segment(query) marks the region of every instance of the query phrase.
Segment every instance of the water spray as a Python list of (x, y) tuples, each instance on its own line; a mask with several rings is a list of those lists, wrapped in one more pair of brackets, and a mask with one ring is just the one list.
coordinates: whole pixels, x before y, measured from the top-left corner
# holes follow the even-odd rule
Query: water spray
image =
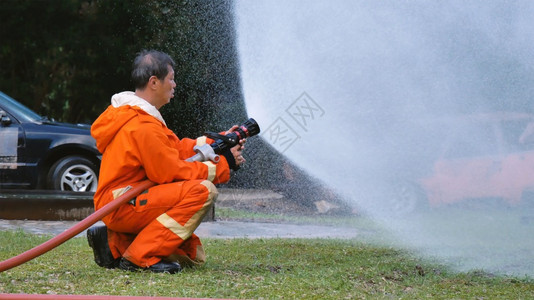
[[(0, 263), (0, 272), (8, 270), (22, 264), (51, 250), (85, 230), (98, 221), (135, 197), (145, 190), (156, 185), (155, 183), (149, 180), (144, 180), (128, 191), (107, 204), (67, 230), (44, 243), (16, 256), (1, 262)], [(195, 146), (196, 154), (186, 160), (190, 162), (211, 160), (216, 163), (220, 160), (219, 154), (235, 146), (248, 137), (252, 137), (260, 132), (259, 126), (255, 120), (251, 118), (246, 121), (234, 131), (224, 135), (216, 134), (209, 132), (206, 135), (215, 139), (213, 143), (199, 147)]]

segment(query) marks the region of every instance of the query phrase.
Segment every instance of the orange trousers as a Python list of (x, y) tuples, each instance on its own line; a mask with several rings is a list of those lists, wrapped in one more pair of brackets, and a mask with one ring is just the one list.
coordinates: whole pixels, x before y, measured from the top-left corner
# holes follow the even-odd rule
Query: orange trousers
[(191, 180), (154, 186), (136, 197), (135, 204), (124, 204), (115, 212), (103, 219), (108, 228), (108, 240), (110, 248), (115, 258), (122, 257), (141, 267), (147, 267), (159, 262), (160, 260), (177, 261), (186, 266), (202, 263), (205, 261), (205, 255), (199, 238), (193, 233), (199, 225), (207, 212), (216, 199), (217, 191), (213, 183), (207, 180)]

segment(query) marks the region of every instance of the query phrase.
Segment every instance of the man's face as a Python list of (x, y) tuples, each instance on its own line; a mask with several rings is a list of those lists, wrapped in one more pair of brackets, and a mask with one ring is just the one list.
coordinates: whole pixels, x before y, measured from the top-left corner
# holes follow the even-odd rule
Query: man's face
[(170, 102), (170, 99), (174, 97), (174, 89), (176, 86), (176, 84), (174, 80), (174, 71), (172, 67), (168, 66), (169, 71), (167, 75), (163, 80), (159, 81), (157, 92), (158, 94), (158, 98), (160, 105), (158, 109), (162, 106)]

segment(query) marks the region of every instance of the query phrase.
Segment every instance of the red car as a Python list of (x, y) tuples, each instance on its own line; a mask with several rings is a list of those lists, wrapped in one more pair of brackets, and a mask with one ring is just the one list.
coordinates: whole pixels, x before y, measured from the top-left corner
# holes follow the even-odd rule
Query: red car
[(528, 201), (528, 194), (534, 192), (534, 115), (523, 113), (491, 113), (436, 120), (434, 124), (443, 129), (441, 132), (438, 158), (431, 163), (430, 172), (411, 181), (411, 184), (402, 184), (395, 192), (393, 198), (392, 209), (402, 212), (407, 212), (424, 207), (434, 207), (446, 204), (451, 204), (472, 199), (482, 200), (489, 199), (499, 199), (512, 206), (518, 205)]

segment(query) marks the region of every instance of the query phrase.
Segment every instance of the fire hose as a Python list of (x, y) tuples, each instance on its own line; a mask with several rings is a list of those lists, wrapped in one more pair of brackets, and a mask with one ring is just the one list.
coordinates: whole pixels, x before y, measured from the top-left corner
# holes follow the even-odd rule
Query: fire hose
[[(0, 273), (20, 265), (41, 255), (51, 250), (85, 230), (130, 200), (149, 188), (156, 184), (149, 180), (144, 180), (128, 191), (107, 204), (90, 215), (72, 227), (44, 243), (7, 260), (0, 262)], [(260, 131), (259, 125), (251, 118), (246, 121), (234, 131), (224, 135), (208, 132), (205, 135), (216, 140), (212, 143), (194, 147), (196, 154), (186, 160), (190, 162), (212, 160), (214, 163), (219, 161), (219, 155), (241, 142), (243, 139), (257, 135)]]

